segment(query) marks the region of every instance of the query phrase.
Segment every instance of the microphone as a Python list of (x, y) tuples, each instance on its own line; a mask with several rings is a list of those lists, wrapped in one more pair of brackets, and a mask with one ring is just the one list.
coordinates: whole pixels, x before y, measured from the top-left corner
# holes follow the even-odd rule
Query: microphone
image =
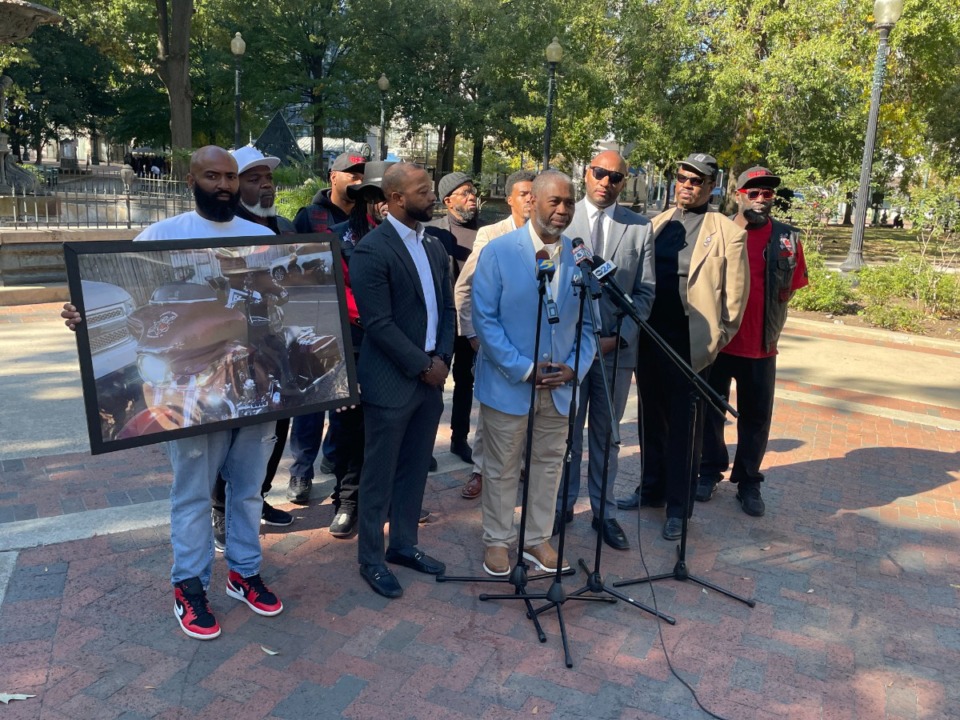
[(575, 264), (582, 268), (584, 264), (590, 269), (593, 269), (592, 252), (585, 245), (583, 239), (578, 237), (572, 241), (572, 248)]
[(545, 249), (541, 249), (536, 253), (537, 267), (537, 279), (546, 296), (545, 305), (548, 323), (555, 324), (559, 322), (559, 315), (558, 308), (552, 296), (551, 281), (555, 274), (556, 270), (556, 266)]
[(595, 260), (598, 256), (593, 255), (592, 251), (586, 246), (582, 238), (578, 237), (572, 241), (572, 249), (575, 262), (581, 272), (582, 284), (591, 297), (596, 298), (600, 298), (601, 292), (596, 279), (590, 274), (594, 267)]
[(598, 255), (594, 255), (592, 260), (595, 267), (592, 274), (614, 297), (620, 307), (629, 306), (634, 312), (629, 314), (633, 317), (637, 317), (638, 313), (635, 303), (631, 295), (625, 292), (614, 277), (617, 267), (612, 261), (605, 261)]

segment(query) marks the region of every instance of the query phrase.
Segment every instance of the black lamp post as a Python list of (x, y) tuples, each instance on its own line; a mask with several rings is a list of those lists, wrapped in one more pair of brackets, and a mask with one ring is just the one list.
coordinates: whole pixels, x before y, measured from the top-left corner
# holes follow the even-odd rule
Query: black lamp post
[(546, 125), (544, 139), (543, 162), (543, 170), (549, 169), (552, 126), (552, 117), (555, 89), (556, 66), (562, 60), (563, 49), (555, 36), (552, 42), (548, 45), (545, 52), (549, 69), (548, 92), (548, 99), (546, 113)]
[(870, 183), (873, 157), (875, 146), (879, 109), (887, 55), (889, 51), (888, 38), (892, 29), (902, 14), (903, 0), (876, 0), (874, 6), (875, 25), (879, 34), (879, 41), (875, 62), (868, 122), (853, 224), (853, 231), (848, 255), (840, 267), (843, 272), (858, 271), (864, 264), (862, 251), (867, 208), (870, 201)]
[(378, 87), (380, 91), (380, 125), (379, 160), (386, 161), (387, 149), (385, 130), (386, 132), (385, 104), (386, 94), (390, 87), (389, 80), (383, 72), (377, 82)]
[(236, 32), (235, 36), (230, 43), (230, 49), (235, 58), (235, 116), (234, 139), (234, 148), (238, 150), (241, 146), (241, 111), (240, 88), (240, 62), (246, 48), (246, 44), (242, 37), (240, 32)]

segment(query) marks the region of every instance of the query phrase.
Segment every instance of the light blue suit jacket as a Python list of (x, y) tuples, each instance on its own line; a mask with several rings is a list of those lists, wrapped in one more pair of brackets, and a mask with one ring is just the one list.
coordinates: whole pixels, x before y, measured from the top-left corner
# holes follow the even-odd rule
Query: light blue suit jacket
[[(472, 321), (481, 346), (475, 370), (475, 395), (480, 402), (509, 415), (526, 415), (530, 410), (531, 385), (523, 379), (533, 363), (539, 298), (536, 274), (537, 266), (528, 225), (493, 240), (481, 251), (473, 283)], [(562, 237), (556, 300), (560, 321), (549, 325), (543, 306), (539, 360), (561, 362), (575, 368), (576, 326), (579, 313), (579, 299), (574, 293), (572, 282), (576, 270), (569, 237)], [(588, 310), (584, 319), (578, 382), (586, 376), (594, 359), (597, 347)], [(552, 391), (555, 407), (560, 414), (568, 416), (572, 387), (564, 386)]]

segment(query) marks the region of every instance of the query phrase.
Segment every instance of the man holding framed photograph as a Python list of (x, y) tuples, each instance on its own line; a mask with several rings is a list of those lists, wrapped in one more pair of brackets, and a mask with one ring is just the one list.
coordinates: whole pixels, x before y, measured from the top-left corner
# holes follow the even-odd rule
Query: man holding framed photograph
[[(210, 609), (205, 591), (211, 579), (214, 556), (214, 537), (210, 519), (212, 491), (219, 471), (227, 484), (226, 524), (229, 541), (224, 553), (229, 569), (225, 593), (247, 604), (256, 613), (267, 616), (279, 615), (283, 608), (281, 600), (267, 588), (259, 574), (262, 556), (258, 532), (264, 503), (260, 493), (266, 466), (276, 441), (274, 421), (176, 439), (165, 444), (174, 473), (170, 496), (173, 561), (171, 580), (174, 587), (174, 611), (183, 633), (202, 641), (219, 637), (221, 629)], [(272, 229), (237, 217), (240, 196), (237, 161), (224, 149), (208, 145), (192, 154), (187, 182), (195, 196), (195, 210), (152, 224), (136, 237), (136, 241), (272, 236)], [(73, 304), (67, 303), (61, 314), (70, 330), (83, 320)]]

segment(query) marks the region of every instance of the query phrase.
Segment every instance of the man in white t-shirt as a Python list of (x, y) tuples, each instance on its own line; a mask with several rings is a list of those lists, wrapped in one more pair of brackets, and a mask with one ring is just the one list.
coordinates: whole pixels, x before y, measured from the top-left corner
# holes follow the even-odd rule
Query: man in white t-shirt
[[(165, 445), (173, 468), (173, 483), (170, 494), (173, 565), (171, 576), (175, 598), (175, 613), (182, 630), (195, 639), (208, 640), (220, 635), (220, 627), (207, 602), (206, 589), (211, 578), (214, 555), (213, 529), (210, 522), (210, 497), (218, 471), (228, 484), (226, 518), (230, 539), (224, 553), (229, 569), (226, 593), (243, 602), (259, 615), (274, 616), (284, 609), (278, 597), (267, 588), (260, 577), (261, 552), (259, 530), (263, 502), (260, 493), (263, 476), (276, 439), (274, 421), (170, 441)], [(192, 154), (187, 182), (195, 196), (195, 210), (155, 223), (139, 234), (134, 240), (165, 240), (259, 236), (274, 236), (270, 229), (235, 216), (240, 197), (237, 162), (227, 151), (215, 146), (206, 146)], [(61, 315), (72, 330), (82, 320), (74, 305), (67, 303)]]

